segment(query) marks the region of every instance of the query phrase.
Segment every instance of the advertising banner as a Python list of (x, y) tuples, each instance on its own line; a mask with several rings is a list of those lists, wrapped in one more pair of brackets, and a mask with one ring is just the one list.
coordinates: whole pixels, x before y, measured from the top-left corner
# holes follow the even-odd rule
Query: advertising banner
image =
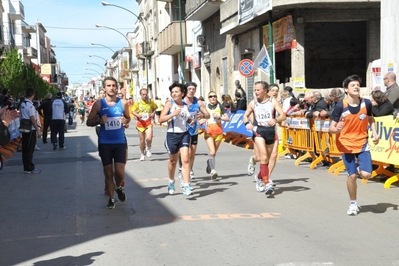
[[(296, 38), (296, 33), (291, 14), (287, 16), (276, 21), (272, 23), (273, 33), (273, 40), (275, 47), (275, 52), (279, 52), (287, 49), (291, 49), (293, 42)], [(269, 29), (267, 24), (263, 28), (263, 41), (266, 47), (270, 47), (269, 40)]]
[(376, 128), (379, 138), (379, 142), (376, 146), (373, 142), (373, 138), (371, 130), (369, 130), (369, 142), (371, 154), (372, 159), (376, 161), (392, 164), (398, 164), (399, 160), (399, 119), (393, 119), (392, 115), (387, 116), (379, 117), (375, 117)]
[(268, 11), (272, 10), (272, 0), (239, 0), (238, 3), (239, 4), (238, 11), (238, 25), (242, 25), (253, 19), (255, 17), (263, 14), (267, 12)]

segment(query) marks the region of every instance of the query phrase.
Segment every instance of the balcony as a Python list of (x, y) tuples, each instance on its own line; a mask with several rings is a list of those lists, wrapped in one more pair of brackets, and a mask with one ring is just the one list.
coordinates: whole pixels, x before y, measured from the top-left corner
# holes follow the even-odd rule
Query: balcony
[(225, 1), (221, 0), (192, 0), (186, 2), (186, 20), (200, 21), (204, 21), (215, 13), (220, 9), (220, 5)]
[(139, 71), (139, 65), (137, 60), (133, 60), (131, 67), (131, 71), (134, 73), (138, 73)]
[[(149, 57), (153, 55), (154, 54), (154, 50), (152, 48), (151, 43), (148, 42), (146, 46), (145, 47), (145, 42), (141, 42), (136, 44), (136, 52), (137, 58), (141, 59), (145, 59), (147, 57), (145, 56)], [(147, 54), (145, 52), (146, 48), (147, 50)]]
[(33, 59), (36, 59), (37, 57), (37, 50), (35, 48), (31, 47), (27, 47), (26, 50), (26, 57)]
[(10, 3), (11, 3), (11, 7), (9, 12), (9, 16), (14, 20), (24, 20), (25, 18), (24, 11), (24, 7), (21, 1), (17, 0), (11, 0)]
[[(181, 45), (180, 40), (180, 22), (178, 21), (174, 21), (159, 33), (158, 38), (158, 50), (160, 54), (169, 55), (173, 55), (179, 52), (180, 52)], [(184, 48), (187, 44), (186, 27), (186, 22), (182, 20), (182, 44)]]

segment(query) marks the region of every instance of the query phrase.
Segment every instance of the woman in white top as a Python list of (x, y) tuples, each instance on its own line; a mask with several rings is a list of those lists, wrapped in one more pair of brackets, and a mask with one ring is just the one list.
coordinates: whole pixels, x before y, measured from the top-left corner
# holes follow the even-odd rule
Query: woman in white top
[(191, 117), (188, 107), (183, 101), (183, 99), (187, 93), (187, 89), (185, 85), (178, 83), (173, 83), (169, 88), (172, 100), (166, 102), (160, 115), (159, 123), (168, 122), (167, 133), (165, 142), (165, 146), (169, 154), (168, 169), (169, 178), (168, 191), (170, 195), (175, 194), (174, 179), (175, 171), (179, 153), (180, 153), (182, 163), (183, 185), (183, 195), (188, 196), (193, 194), (192, 189), (189, 183), (189, 176), (190, 172), (189, 159), (190, 135), (187, 129), (187, 123), (193, 123), (194, 121)]
[[(273, 148), (276, 141), (276, 136), (275, 127), (277, 123), (281, 123), (286, 118), (282, 110), (281, 106), (274, 97), (268, 95), (268, 84), (262, 80), (255, 83), (254, 92), (256, 99), (250, 102), (243, 117), (243, 121), (247, 129), (254, 132), (253, 138), (255, 147), (260, 155), (260, 171), (257, 182), (256, 187), (259, 192), (266, 191), (265, 195), (270, 195), (274, 193), (272, 185), (269, 181), (269, 160), (273, 151)], [(248, 120), (252, 113), (254, 118), (252, 123)], [(276, 111), (278, 115), (276, 118)]]

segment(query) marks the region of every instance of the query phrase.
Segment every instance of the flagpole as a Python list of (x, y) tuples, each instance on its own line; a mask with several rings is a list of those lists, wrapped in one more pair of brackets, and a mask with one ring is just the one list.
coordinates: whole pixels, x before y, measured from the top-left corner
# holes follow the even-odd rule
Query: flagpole
[[(270, 59), (273, 64), (274, 62), (274, 61), (273, 36), (272, 18), (272, 12), (271, 10), (267, 13), (269, 13), (268, 27), (269, 29), (269, 49), (270, 49), (269, 54)], [(270, 84), (273, 84), (274, 82), (274, 68), (272, 67), (270, 67)]]

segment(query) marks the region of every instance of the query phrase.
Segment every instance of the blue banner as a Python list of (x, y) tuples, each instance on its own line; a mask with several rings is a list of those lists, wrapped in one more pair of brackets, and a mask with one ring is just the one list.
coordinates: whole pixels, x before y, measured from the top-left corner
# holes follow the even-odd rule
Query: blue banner
[(245, 112), (244, 110), (239, 110), (235, 113), (230, 114), (230, 121), (228, 122), (224, 122), (223, 125), (223, 130), (225, 133), (232, 132), (244, 135), (250, 137), (252, 137), (252, 131), (247, 130), (242, 118)]

